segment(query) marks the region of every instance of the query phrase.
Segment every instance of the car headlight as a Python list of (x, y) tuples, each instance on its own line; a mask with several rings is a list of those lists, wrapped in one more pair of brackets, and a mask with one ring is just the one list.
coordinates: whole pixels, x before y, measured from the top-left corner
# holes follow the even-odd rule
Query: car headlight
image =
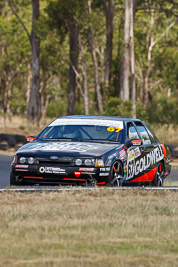
[(31, 158), (28, 158), (28, 162), (29, 164), (33, 164), (35, 160), (33, 157), (29, 157)]
[(76, 159), (75, 162), (76, 165), (78, 166), (82, 165), (82, 160), (80, 159)]
[(103, 159), (96, 159), (95, 163), (95, 167), (104, 167), (104, 163)]
[(87, 166), (91, 166), (92, 164), (92, 160), (90, 159), (85, 159), (84, 164)]
[(26, 162), (26, 158), (25, 157), (21, 157), (19, 160), (20, 163), (23, 164)]
[(21, 157), (18, 159), (18, 163), (22, 164), (26, 164), (24, 163), (29, 164), (38, 164), (39, 163), (38, 160), (32, 157)]

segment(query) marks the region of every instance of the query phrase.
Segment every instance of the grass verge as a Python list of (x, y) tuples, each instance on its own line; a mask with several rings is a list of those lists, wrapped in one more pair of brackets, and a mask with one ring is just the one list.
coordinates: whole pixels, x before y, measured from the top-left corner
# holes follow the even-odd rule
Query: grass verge
[(95, 191), (75, 191), (56, 193), (35, 193), (31, 194), (13, 193), (1, 193), (0, 196), (0, 234), (1, 238), (0, 247), (0, 258), (1, 266), (116, 266), (175, 266), (178, 261), (178, 210), (177, 206), (178, 200), (178, 193), (167, 191), (152, 192), (148, 191), (123, 191), (97, 190)]

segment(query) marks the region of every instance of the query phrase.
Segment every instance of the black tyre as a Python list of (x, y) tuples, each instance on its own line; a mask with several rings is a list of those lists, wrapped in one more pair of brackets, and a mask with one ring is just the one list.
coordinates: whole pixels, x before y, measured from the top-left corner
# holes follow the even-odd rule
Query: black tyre
[(121, 162), (118, 160), (119, 161), (115, 161), (113, 165), (112, 164), (111, 169), (108, 183), (109, 183), (110, 186), (115, 186), (119, 187), (122, 186), (123, 171), (123, 167)]
[(9, 147), (8, 143), (3, 143), (5, 142), (1, 143), (0, 144), (0, 150), (7, 150)]
[(152, 186), (161, 187), (163, 186), (164, 180), (163, 178), (164, 174), (164, 168), (163, 163), (159, 163), (158, 168), (157, 166), (157, 171), (154, 178), (152, 182)]
[(20, 185), (22, 184), (18, 181), (17, 180), (14, 174), (12, 172), (10, 175), (10, 186), (15, 185)]
[(18, 143), (17, 142), (14, 135), (9, 135), (7, 140), (9, 147), (16, 147), (14, 146)]

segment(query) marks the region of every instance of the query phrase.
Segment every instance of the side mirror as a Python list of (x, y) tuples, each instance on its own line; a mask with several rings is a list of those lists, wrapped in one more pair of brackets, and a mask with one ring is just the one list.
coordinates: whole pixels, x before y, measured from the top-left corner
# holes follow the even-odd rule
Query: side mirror
[(129, 140), (126, 144), (127, 148), (128, 148), (132, 146), (141, 146), (143, 144), (143, 140), (141, 139), (132, 139), (134, 140)]
[(37, 138), (34, 136), (27, 136), (25, 137), (27, 142), (32, 142)]

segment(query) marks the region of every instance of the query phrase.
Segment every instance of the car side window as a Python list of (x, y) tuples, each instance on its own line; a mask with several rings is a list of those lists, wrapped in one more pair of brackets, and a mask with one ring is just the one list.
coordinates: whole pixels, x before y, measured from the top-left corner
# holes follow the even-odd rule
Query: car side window
[(147, 126), (146, 128), (148, 133), (151, 141), (151, 143), (156, 144), (154, 143), (158, 143), (158, 142), (156, 138), (149, 128)]
[(147, 131), (143, 124), (140, 122), (135, 122), (136, 125), (141, 137), (143, 141), (143, 144), (151, 144), (151, 141)]
[(135, 139), (139, 139), (139, 136), (134, 125), (131, 123), (127, 123), (127, 135), (129, 140)]

